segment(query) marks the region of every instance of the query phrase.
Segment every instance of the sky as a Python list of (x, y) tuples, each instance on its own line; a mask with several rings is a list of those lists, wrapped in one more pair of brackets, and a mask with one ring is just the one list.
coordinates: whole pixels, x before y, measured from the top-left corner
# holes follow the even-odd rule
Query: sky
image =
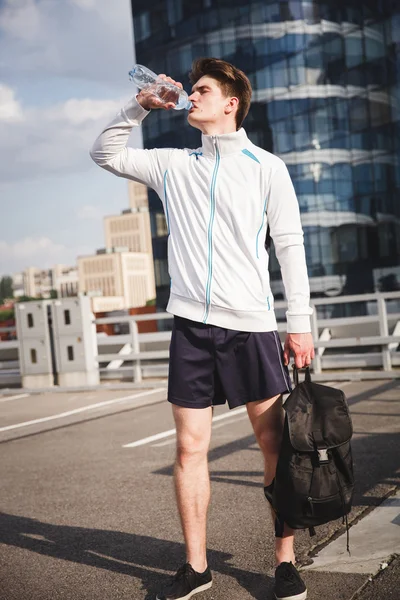
[[(49, 268), (58, 263), (74, 265), (78, 255), (91, 254), (104, 245), (102, 216), (118, 213), (129, 206), (127, 182), (99, 168), (90, 158), (89, 151), (96, 137), (135, 91), (127, 75), (134, 63), (133, 27), (129, 0), (0, 0), (0, 276), (11, 275), (28, 267)], [(137, 130), (129, 142), (134, 145), (141, 145), (141, 134)]]

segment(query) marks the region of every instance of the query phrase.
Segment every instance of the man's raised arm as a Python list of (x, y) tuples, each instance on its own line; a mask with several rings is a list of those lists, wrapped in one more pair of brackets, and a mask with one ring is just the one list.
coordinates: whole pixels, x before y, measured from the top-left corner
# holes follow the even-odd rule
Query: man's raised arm
[[(91, 158), (101, 167), (119, 176), (135, 180), (161, 192), (164, 173), (168, 167), (169, 158), (173, 149), (158, 149), (146, 150), (127, 147), (127, 143), (132, 129), (140, 125), (151, 109), (160, 109), (171, 110), (175, 106), (172, 102), (164, 103), (150, 92), (142, 90), (139, 94), (130, 101), (116, 116), (102, 132), (96, 140), (90, 152)], [(181, 87), (181, 84), (164, 75), (159, 76)]]

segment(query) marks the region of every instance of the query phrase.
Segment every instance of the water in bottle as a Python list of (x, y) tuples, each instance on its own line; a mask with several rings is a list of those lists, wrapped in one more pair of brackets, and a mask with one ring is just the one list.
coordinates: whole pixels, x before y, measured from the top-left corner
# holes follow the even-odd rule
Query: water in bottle
[(190, 109), (192, 104), (188, 99), (188, 95), (183, 89), (160, 78), (156, 74), (146, 67), (138, 64), (129, 72), (130, 80), (136, 84), (139, 89), (147, 89), (163, 102), (175, 102), (174, 110)]

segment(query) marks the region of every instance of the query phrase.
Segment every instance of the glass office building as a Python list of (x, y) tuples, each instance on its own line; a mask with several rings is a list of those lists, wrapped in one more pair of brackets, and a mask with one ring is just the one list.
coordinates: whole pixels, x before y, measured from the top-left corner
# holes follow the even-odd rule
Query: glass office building
[[(280, 156), (288, 166), (300, 202), (312, 296), (328, 296), (400, 289), (400, 2), (386, 0), (296, 0), (249, 2), (234, 0), (133, 0), (132, 5), (137, 61), (181, 81), (189, 92), (188, 74), (193, 59), (204, 56), (222, 57), (245, 71), (253, 86), (252, 106), (243, 126), (254, 143)], [(154, 111), (143, 123), (144, 147), (199, 147), (200, 133), (186, 124), (186, 115), (179, 112)], [(157, 286), (157, 305), (165, 307), (169, 292), (166, 228), (160, 200), (152, 192), (150, 203)], [(279, 267), (272, 253), (271, 264), (271, 282), (276, 299), (284, 297)]]

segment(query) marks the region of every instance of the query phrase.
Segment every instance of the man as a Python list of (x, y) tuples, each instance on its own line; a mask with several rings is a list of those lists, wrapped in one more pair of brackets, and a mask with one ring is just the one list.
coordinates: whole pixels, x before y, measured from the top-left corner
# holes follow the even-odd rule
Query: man
[[(252, 90), (249, 80), (244, 73), (225, 61), (210, 58), (194, 61), (190, 77), (193, 85), (188, 123), (202, 132), (202, 146), (195, 150), (173, 148), (145, 150), (126, 147), (129, 135), (153, 109), (173, 109), (173, 102), (164, 103), (149, 91), (140, 91), (97, 138), (91, 153), (93, 160), (102, 167), (118, 175), (138, 181), (154, 189), (163, 202), (168, 228), (168, 253), (171, 293), (167, 310), (175, 315), (171, 341), (168, 399), (172, 404), (177, 433), (177, 452), (175, 468), (175, 489), (186, 547), (186, 564), (180, 568), (168, 588), (157, 596), (157, 600), (185, 600), (212, 586), (212, 576), (206, 559), (206, 522), (210, 491), (207, 457), (211, 434), (212, 406), (228, 402), (230, 408), (245, 405), (265, 460), (265, 494), (268, 499), (275, 473), (283, 426), (281, 395), (291, 389), (287, 367), (290, 353), (294, 354), (297, 368), (309, 365), (314, 355), (310, 326), (309, 289), (298, 203), (288, 172), (282, 160), (251, 143), (241, 125), (249, 110)], [(280, 600), (304, 600), (308, 593), (294, 565), (293, 531), (277, 519), (275, 597)], [(271, 234), (281, 268), (288, 304), (287, 318), (288, 330), (283, 353), (278, 336), (268, 272), (268, 254), (264, 245), (268, 228)], [(165, 75), (159, 75), (166, 81), (183, 86)]]

